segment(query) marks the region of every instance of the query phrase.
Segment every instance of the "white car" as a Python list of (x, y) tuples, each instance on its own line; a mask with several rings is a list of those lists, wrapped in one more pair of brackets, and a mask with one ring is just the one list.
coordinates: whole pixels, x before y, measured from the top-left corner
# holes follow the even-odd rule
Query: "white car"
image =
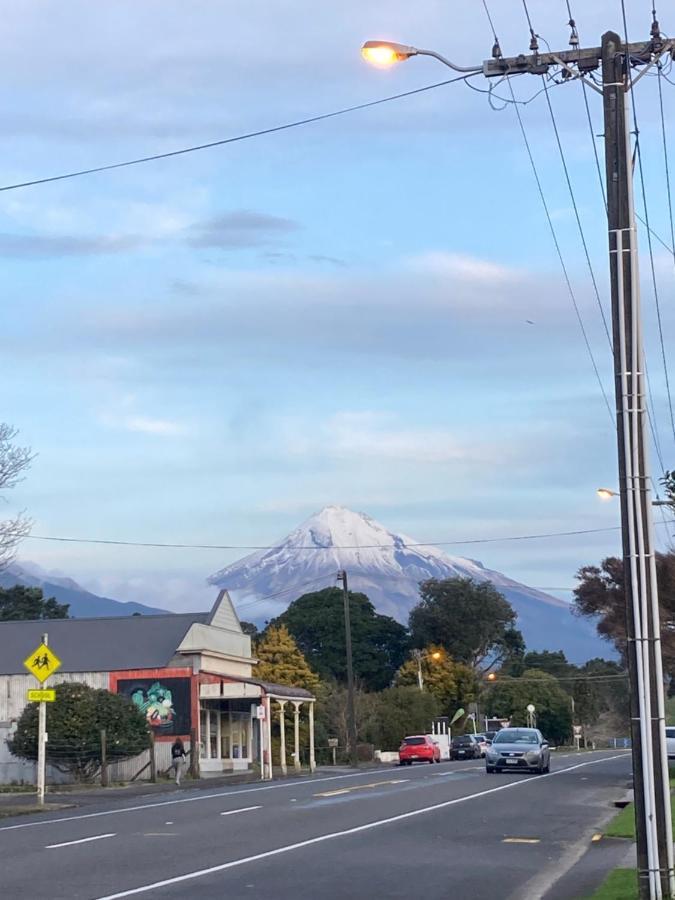
[(669, 760), (675, 760), (675, 727), (671, 726), (667, 726), (665, 730), (666, 734), (667, 755)]

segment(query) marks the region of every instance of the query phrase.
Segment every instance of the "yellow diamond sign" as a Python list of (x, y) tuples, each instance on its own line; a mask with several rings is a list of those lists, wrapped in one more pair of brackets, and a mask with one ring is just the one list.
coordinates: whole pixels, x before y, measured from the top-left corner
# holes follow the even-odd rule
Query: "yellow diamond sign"
[(24, 661), (24, 665), (42, 684), (49, 677), (55, 673), (61, 666), (61, 661), (46, 644), (42, 643), (39, 647), (30, 654)]

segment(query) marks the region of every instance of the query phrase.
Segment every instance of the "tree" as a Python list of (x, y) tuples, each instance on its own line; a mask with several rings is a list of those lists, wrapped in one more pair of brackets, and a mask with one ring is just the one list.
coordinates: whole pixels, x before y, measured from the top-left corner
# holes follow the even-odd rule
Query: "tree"
[(245, 621), (240, 621), (241, 628), (243, 633), (250, 636), (253, 639), (257, 639), (259, 635), (259, 631), (257, 626), (253, 623)]
[[(428, 692), (436, 698), (443, 715), (451, 715), (458, 707), (467, 705), (477, 699), (478, 685), (475, 672), (462, 663), (456, 663), (444, 649), (437, 645), (431, 645), (422, 651), (420, 661), (423, 679), (423, 690)], [(405, 662), (396, 674), (395, 683), (396, 687), (413, 686), (419, 690), (418, 679), (418, 664), (416, 659), (412, 658)]]
[[(343, 594), (339, 588), (327, 588), (321, 591), (306, 594), (291, 603), (286, 611), (270, 625), (285, 625), (293, 636), (311, 667), (324, 679), (335, 679), (341, 682), (346, 682), (346, 659)], [(397, 670), (405, 660), (409, 646), (406, 629), (392, 618), (378, 614), (367, 596), (361, 593), (350, 592), (350, 610), (353, 664), (355, 676), (367, 690), (377, 691), (389, 686)]]
[[(29, 448), (17, 446), (14, 441), (18, 433), (13, 427), (5, 423), (0, 423), (0, 491), (11, 490), (22, 480), (23, 473), (29, 466), (33, 458), (33, 454)], [(21, 540), (29, 533), (31, 521), (22, 513), (13, 518), (0, 521), (0, 570), (4, 568), (13, 560), (16, 547)]]
[(491, 715), (496, 717), (509, 719), (514, 727), (527, 725), (527, 706), (534, 703), (537, 726), (548, 739), (556, 743), (568, 740), (572, 732), (572, 717), (570, 697), (560, 688), (553, 676), (540, 670), (526, 670), (520, 678), (497, 678), (487, 697)]
[[(611, 557), (603, 560), (599, 566), (584, 566), (577, 572), (578, 585), (574, 591), (574, 610), (576, 614), (594, 620), (599, 634), (613, 644), (625, 663), (626, 639), (626, 598), (624, 586), (623, 562), (619, 558)], [(659, 601), (663, 663), (665, 672), (671, 676), (675, 674), (675, 552), (655, 553)]]
[(15, 620), (63, 619), (68, 617), (69, 604), (61, 604), (54, 598), (45, 599), (41, 588), (16, 585), (7, 589), (0, 588), (0, 621)]
[(420, 584), (421, 600), (410, 613), (409, 624), (413, 644), (419, 648), (432, 643), (440, 644), (456, 660), (474, 668), (482, 667), (487, 668), (523, 654), (524, 646), (522, 635), (515, 627), (516, 615), (510, 604), (490, 582), (476, 582), (469, 578), (451, 578), (442, 580), (430, 579)]
[[(563, 651), (547, 651), (530, 651), (524, 654), (522, 661), (516, 666), (510, 665), (505, 668), (505, 673), (516, 676), (522, 675), (525, 670), (535, 670), (546, 672), (555, 678), (562, 680), (560, 686), (571, 693), (572, 688), (572, 679), (578, 668), (568, 661)], [(520, 671), (513, 671), (514, 668)]]
[(269, 626), (255, 647), (255, 654), (259, 661), (253, 670), (254, 676), (262, 680), (278, 684), (301, 687), (312, 692), (316, 691), (320, 679), (311, 669), (293, 637), (284, 625)]
[(402, 686), (389, 688), (376, 694), (367, 695), (365, 699), (367, 706), (362, 727), (363, 738), (377, 749), (393, 751), (398, 749), (404, 736), (429, 733), (433, 719), (440, 714), (438, 700), (430, 692), (421, 692), (415, 687)]
[[(72, 682), (56, 684), (56, 702), (49, 704), (48, 725), (47, 762), (60, 771), (71, 774), (77, 781), (92, 780), (101, 769), (101, 730), (106, 729), (107, 759), (112, 762), (136, 756), (149, 746), (148, 726), (144, 715), (128, 698), (100, 689), (94, 689), (83, 683)], [(38, 760), (38, 704), (32, 703), (26, 706), (19, 719), (15, 733), (7, 742), (11, 753), (23, 759)]]

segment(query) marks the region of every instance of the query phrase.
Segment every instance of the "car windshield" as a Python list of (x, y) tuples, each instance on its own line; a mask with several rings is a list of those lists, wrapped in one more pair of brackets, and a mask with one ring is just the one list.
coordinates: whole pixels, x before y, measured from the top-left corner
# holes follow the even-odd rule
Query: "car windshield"
[(510, 730), (504, 730), (496, 735), (493, 743), (530, 744), (538, 744), (539, 740), (537, 734), (533, 732)]
[(404, 744), (409, 746), (414, 745), (420, 745), (425, 743), (425, 737), (409, 737), (404, 739)]
[(467, 735), (457, 737), (453, 740), (453, 744), (458, 745), (468, 745), (472, 743), (472, 736)]

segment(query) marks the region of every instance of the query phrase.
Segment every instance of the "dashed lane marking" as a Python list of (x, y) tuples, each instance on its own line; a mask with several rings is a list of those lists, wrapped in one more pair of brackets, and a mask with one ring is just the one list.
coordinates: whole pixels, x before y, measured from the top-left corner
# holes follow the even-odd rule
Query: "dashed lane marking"
[(407, 782), (410, 780), (408, 779), (392, 779), (394, 780), (389, 780), (361, 785), (356, 785), (330, 791), (314, 794), (315, 797), (327, 798), (346, 794), (361, 790), (372, 789), (382, 786), (389, 785), (394, 785)]
[(116, 833), (106, 833), (108, 834), (103, 834), (70, 841), (50, 845), (46, 845), (45, 849), (55, 849), (73, 845), (87, 843), (104, 839), (115, 837)]
[(539, 838), (510, 837), (509, 837), (503, 839), (502, 843), (515, 844), (537, 844), (541, 842)]
[(221, 816), (228, 816), (260, 809), (263, 807), (259, 806), (253, 806), (226, 811), (220, 813)]

